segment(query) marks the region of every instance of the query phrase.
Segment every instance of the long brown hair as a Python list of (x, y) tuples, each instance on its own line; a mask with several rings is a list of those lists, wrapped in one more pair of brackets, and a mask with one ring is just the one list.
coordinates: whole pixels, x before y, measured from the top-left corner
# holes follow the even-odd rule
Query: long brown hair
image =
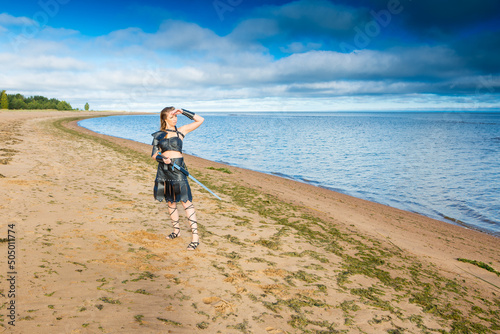
[(161, 131), (165, 131), (167, 128), (167, 124), (166, 120), (169, 112), (174, 111), (175, 109), (172, 105), (171, 107), (167, 107), (162, 110), (160, 114), (160, 129)]

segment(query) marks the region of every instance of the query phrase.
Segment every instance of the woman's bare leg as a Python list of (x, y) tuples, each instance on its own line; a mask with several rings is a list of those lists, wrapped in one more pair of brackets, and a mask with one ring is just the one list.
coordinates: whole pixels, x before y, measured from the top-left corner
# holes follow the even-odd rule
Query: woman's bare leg
[(194, 250), (199, 244), (199, 237), (198, 233), (197, 224), (196, 212), (194, 206), (191, 202), (187, 201), (188, 202), (183, 203), (184, 208), (189, 222), (192, 233), (192, 242), (189, 244), (188, 249), (190, 250)]
[(173, 239), (177, 238), (180, 234), (179, 214), (177, 208), (177, 203), (173, 202), (167, 202), (168, 209), (170, 217), (172, 221), (173, 228), (173, 232), (166, 237), (169, 239)]

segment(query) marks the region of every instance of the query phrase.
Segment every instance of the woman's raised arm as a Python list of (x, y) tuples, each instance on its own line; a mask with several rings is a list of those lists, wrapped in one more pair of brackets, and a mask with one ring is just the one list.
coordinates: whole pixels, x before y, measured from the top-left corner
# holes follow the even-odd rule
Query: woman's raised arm
[(190, 111), (183, 109), (178, 109), (175, 114), (182, 114), (187, 117), (194, 121), (179, 128), (179, 131), (185, 135), (190, 132), (196, 129), (204, 122), (204, 118)]

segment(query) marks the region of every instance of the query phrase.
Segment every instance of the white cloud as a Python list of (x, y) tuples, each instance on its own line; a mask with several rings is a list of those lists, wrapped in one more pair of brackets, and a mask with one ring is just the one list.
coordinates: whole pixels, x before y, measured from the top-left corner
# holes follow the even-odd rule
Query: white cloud
[(61, 28), (53, 28), (49, 26), (47, 26), (40, 30), (38, 37), (37, 35), (37, 39), (38, 38), (46, 40), (60, 40), (77, 37), (81, 37), (79, 31), (71, 29)]
[[(95, 38), (81, 35), (78, 31), (46, 27), (20, 45), (18, 52), (6, 51), (0, 54), (0, 63), (10, 64), (2, 70), (1, 89), (31, 95), (43, 95), (83, 104), (88, 101), (94, 109), (158, 110), (165, 104), (187, 104), (206, 110), (239, 108), (266, 110), (295, 110), (306, 106), (320, 110), (344, 110), (357, 105), (361, 108), (387, 107), (404, 109), (406, 100), (417, 106), (424, 106), (428, 103), (460, 103), (461, 99), (427, 93), (452, 94), (456, 89), (462, 93), (474, 95), (481, 78), (465, 68), (453, 50), (445, 46), (425, 46), (403, 47), (379, 51), (366, 49), (349, 54), (319, 50), (321, 43), (299, 41), (286, 44), (281, 50), (289, 55), (277, 60), (259, 40), (284, 31), (285, 35), (299, 32), (290, 22), (303, 16), (309, 21), (318, 14), (317, 9), (305, 6), (316, 2), (329, 10), (342, 10), (325, 1), (298, 1), (284, 7), (267, 7), (261, 11), (262, 17), (243, 21), (231, 35), (219, 36), (211, 30), (192, 23), (175, 20), (166, 20), (155, 33), (147, 33), (138, 28), (121, 29)], [(498, 76), (489, 78), (478, 99), (491, 105), (491, 90), (499, 89), (500, 81)], [(353, 24), (361, 13), (346, 9), (340, 25), (333, 25), (328, 29), (336, 31)], [(9, 32), (14, 33), (10, 26), (25, 20), (0, 13), (0, 22)], [(1, 50), (7, 50), (8, 42), (0, 40)], [(323, 27), (331, 23), (319, 21), (315, 25)], [(276, 19), (265, 18), (270, 13), (276, 13)]]
[(290, 54), (307, 52), (313, 50), (320, 50), (323, 44), (319, 43), (315, 43), (311, 42), (307, 43), (297, 42), (293, 42), (284, 47), (280, 47), (280, 51), (284, 53)]
[(118, 48), (122, 48), (134, 45), (143, 45), (148, 35), (139, 28), (131, 27), (132, 28), (123, 29), (111, 32), (107, 35), (95, 38), (95, 44), (103, 48), (110, 48), (114, 49)]
[(181, 53), (205, 51), (211, 51), (215, 49), (223, 47), (226, 48), (229, 46), (225, 40), (217, 35), (209, 29), (203, 28), (196, 24), (187, 22), (172, 20), (168, 20), (163, 22), (156, 34), (152, 34), (145, 45), (157, 49), (164, 49)]
[(68, 57), (57, 57), (52, 55), (28, 56), (16, 56), (12, 54), (6, 54), (4, 55), (0, 55), (0, 61), (15, 67), (16, 71), (26, 70), (32, 73), (37, 72), (45, 73), (55, 71), (72, 71), (77, 72), (90, 69), (92, 66), (84, 61)]
[(32, 19), (25, 17), (15, 17), (6, 13), (1, 13), (0, 16), (0, 25), (5, 26), (15, 26), (38, 25), (38, 23)]

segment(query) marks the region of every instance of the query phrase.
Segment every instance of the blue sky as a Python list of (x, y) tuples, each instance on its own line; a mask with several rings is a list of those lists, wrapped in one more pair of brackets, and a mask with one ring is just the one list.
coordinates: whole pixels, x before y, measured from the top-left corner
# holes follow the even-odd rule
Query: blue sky
[(141, 1), (42, 0), (38, 1), (3, 1), (0, 10), (0, 89), (27, 95), (41, 95), (63, 99), (80, 108), (87, 102), (96, 110), (160, 111), (165, 105), (183, 106), (194, 110), (229, 111), (274, 110), (279, 111), (424, 110), (471, 111), (500, 109), (500, 2), (493, 0), (466, 1), (396, 0), (298, 0), (294, 1), (228, 0)]

